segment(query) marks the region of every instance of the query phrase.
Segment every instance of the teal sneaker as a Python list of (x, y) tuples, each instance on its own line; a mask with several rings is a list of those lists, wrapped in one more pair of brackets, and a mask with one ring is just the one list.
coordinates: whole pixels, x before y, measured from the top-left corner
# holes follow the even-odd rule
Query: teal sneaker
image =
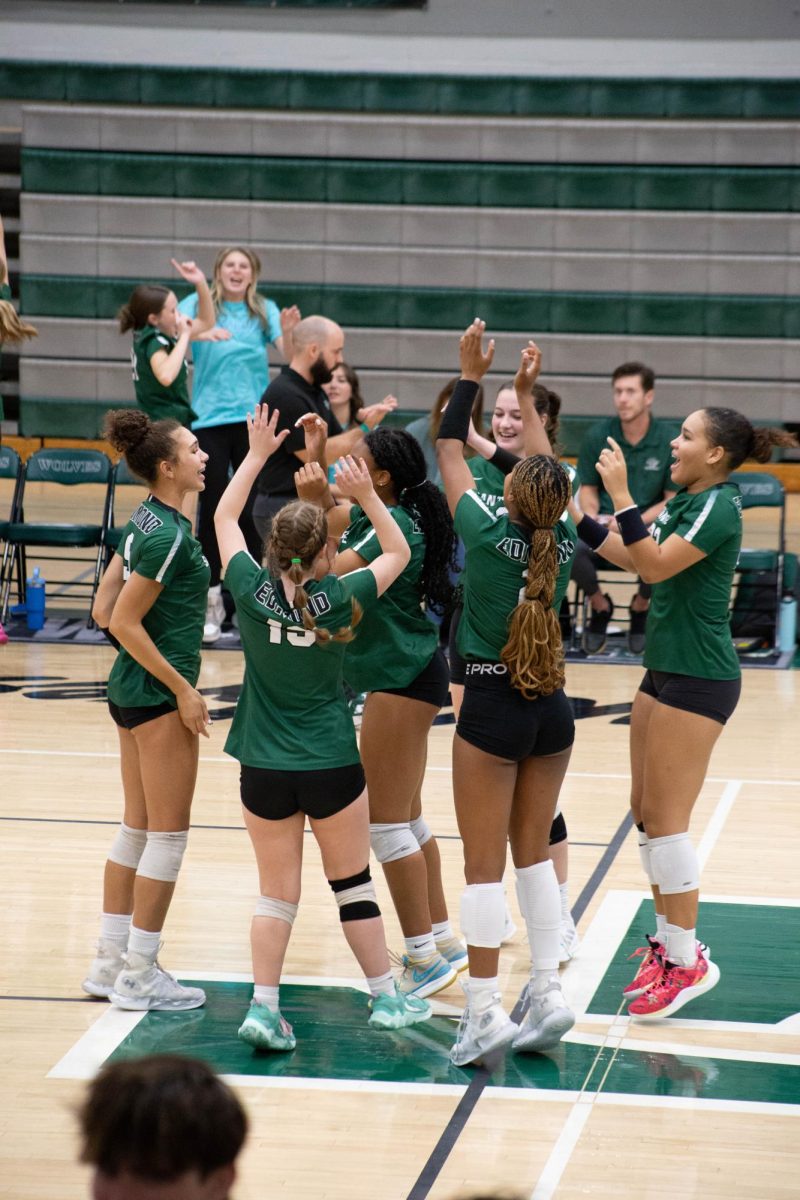
[(427, 1020), (432, 1012), (430, 1005), (424, 1000), (414, 995), (404, 995), (396, 983), (394, 996), (383, 992), (370, 1000), (371, 1013), (368, 1023), (370, 1027), (385, 1030), (397, 1030)]
[(456, 936), (444, 941), (436, 942), (436, 948), (439, 954), (459, 973), (468, 967), (468, 954), (465, 944)]
[(292, 1051), (296, 1046), (296, 1041), (291, 1026), (280, 1014), (258, 1004), (253, 1000), (243, 1023), (238, 1031), (238, 1038), (256, 1049), (276, 1051)]
[(457, 979), (458, 971), (438, 950), (426, 959), (412, 960), (406, 955), (402, 956), (402, 970), (396, 979), (398, 989), (407, 996), (413, 995), (419, 998), (424, 998), (435, 994), (450, 986)]

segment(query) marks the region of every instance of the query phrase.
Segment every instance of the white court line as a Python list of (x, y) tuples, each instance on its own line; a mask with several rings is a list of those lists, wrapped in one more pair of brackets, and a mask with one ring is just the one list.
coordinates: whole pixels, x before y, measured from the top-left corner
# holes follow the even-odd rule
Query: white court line
[(797, 1105), (768, 1102), (746, 1101), (669, 1096), (651, 1096), (604, 1092), (597, 1095), (595, 1103), (599, 1105), (620, 1105), (628, 1107), (668, 1108), (731, 1113), (743, 1113), (751, 1115), (780, 1116), (788, 1116), (797, 1119), (800, 1111)]
[(725, 786), (722, 794), (709, 820), (697, 850), (697, 858), (700, 871), (704, 869), (722, 830), (742, 786), (742, 781), (738, 779), (731, 779)]
[[(797, 1033), (800, 1014), (796, 1014), (776, 1023), (768, 1023), (696, 1020), (671, 1017), (663, 1028), (668, 1029), (706, 1032), (737, 1033), (752, 1035), (768, 1034), (793, 1035)], [(610, 1014), (584, 1013), (579, 1014), (579, 1020), (584, 1024), (604, 1025), (616, 1020), (630, 1024), (630, 1018), (626, 1016), (615, 1017)]]
[(82, 1079), (91, 1079), (106, 1059), (111, 1055), (147, 1014), (143, 1012), (124, 1011), (108, 1005), (105, 1012), (82, 1036), (48, 1073), (47, 1078)]
[(555, 1143), (531, 1196), (531, 1200), (549, 1200), (554, 1194), (592, 1111), (592, 1098), (581, 1096), (566, 1120), (559, 1136)]
[[(684, 1058), (699, 1058), (775, 1065), (800, 1066), (800, 1054), (731, 1049), (680, 1043), (670, 1041), (642, 1040), (627, 1040), (623, 1048), (627, 1051), (674, 1055)], [(562, 1041), (597, 1047), (602, 1047), (608, 1044), (609, 1038), (605, 1035), (571, 1031)], [(620, 1043), (625, 1037), (625, 1030), (619, 1036)], [(766, 1026), (769, 1030), (774, 1027)]]

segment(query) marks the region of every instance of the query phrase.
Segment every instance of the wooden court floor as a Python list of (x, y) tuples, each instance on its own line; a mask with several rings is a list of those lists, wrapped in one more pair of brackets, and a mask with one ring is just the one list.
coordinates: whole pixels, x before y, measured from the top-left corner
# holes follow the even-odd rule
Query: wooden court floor
[[(568, 689), (581, 719), (562, 802), (571, 837), (570, 893), (583, 942), (563, 974), (564, 988), (579, 1018), (563, 1045), (547, 1055), (513, 1056), (493, 1074), (452, 1068), (446, 1059), (462, 997), (457, 986), (440, 995), (435, 1019), (410, 1031), (380, 1035), (368, 1031), (357, 969), (346, 948), (313, 841), (308, 838), (300, 914), (290, 943), (284, 1000), (300, 1041), (293, 1056), (257, 1056), (237, 1042), (234, 1031), (248, 998), (248, 928), (257, 881), (237, 799), (237, 766), (221, 751), (243, 665), (237, 651), (206, 652), (201, 680), (214, 718), (211, 740), (204, 743), (189, 848), (164, 936), (163, 963), (181, 977), (205, 980), (208, 1008), (185, 1014), (119, 1014), (79, 990), (96, 934), (102, 866), (121, 809), (115, 731), (102, 699), (113, 652), (103, 646), (11, 643), (0, 649), (0, 806), (4, 892), (0, 970), (0, 1196), (23, 1200), (86, 1197), (88, 1173), (77, 1164), (72, 1110), (88, 1077), (107, 1056), (171, 1048), (205, 1056), (236, 1083), (253, 1124), (235, 1199), (436, 1200), (502, 1188), (524, 1198), (629, 1197), (633, 1200), (746, 1197), (780, 1200), (798, 1196), (800, 1089), (800, 786), (797, 671), (747, 670), (740, 707), (720, 740), (692, 827), (703, 867), (704, 908), (700, 929), (723, 971), (720, 986), (677, 1018), (638, 1029), (625, 1018), (619, 990), (632, 968), (625, 960), (650, 925), (635, 844), (627, 824), (627, 712), (641, 672), (638, 667), (568, 664)], [(431, 731), (424, 811), (441, 844), (448, 895), (456, 920), (462, 877), (449, 767), (453, 724), (444, 722)], [(521, 931), (500, 955), (504, 999), (513, 1007), (526, 979), (527, 951)], [(403, 944), (379, 870), (375, 869), (391, 947)], [(513, 913), (518, 911), (509, 874), (508, 893)]]

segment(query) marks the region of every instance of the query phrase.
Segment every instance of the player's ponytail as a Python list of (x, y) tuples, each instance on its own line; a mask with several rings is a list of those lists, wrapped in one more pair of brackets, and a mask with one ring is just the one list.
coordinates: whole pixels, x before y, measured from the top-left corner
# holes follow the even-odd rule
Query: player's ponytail
[[(38, 330), (32, 325), (21, 319), (10, 300), (0, 299), (0, 344), (6, 343), (15, 344), (34, 337), (38, 336)], [(3, 277), (3, 260), (0, 258), (0, 282)]]
[(302, 582), (304, 574), (309, 570), (327, 541), (328, 530), (327, 519), (323, 511), (315, 505), (302, 501), (296, 501), (284, 506), (274, 517), (267, 545), (267, 561), (269, 570), (274, 574), (284, 572), (295, 586), (293, 605), (300, 613), (304, 627), (314, 632), (318, 644), (330, 641), (349, 642), (354, 636), (354, 628), (362, 617), (361, 607), (354, 598), (351, 603), (351, 624), (334, 632), (318, 627), (309, 608), (309, 596)]
[(773, 446), (798, 446), (798, 439), (786, 430), (776, 427), (753, 426), (745, 416), (734, 410), (716, 407), (702, 409), (706, 435), (711, 446), (721, 446), (726, 452), (729, 469), (733, 471), (749, 458), (763, 464), (770, 460)]
[(524, 593), (509, 619), (509, 637), (501, 652), (501, 659), (508, 669), (512, 685), (528, 699), (551, 694), (564, 685), (564, 658), (558, 617), (552, 607), (558, 571), (556, 543), (554, 529), (569, 500), (570, 484), (566, 472), (554, 458), (538, 455), (520, 460), (511, 475), (510, 496), (518, 511), (522, 522), (530, 528), (531, 546)]

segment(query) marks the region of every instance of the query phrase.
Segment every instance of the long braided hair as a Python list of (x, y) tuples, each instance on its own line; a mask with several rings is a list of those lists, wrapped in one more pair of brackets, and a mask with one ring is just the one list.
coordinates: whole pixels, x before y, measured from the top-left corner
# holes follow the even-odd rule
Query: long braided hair
[(445, 498), (438, 488), (427, 478), (424, 454), (417, 440), (404, 429), (378, 427), (365, 435), (365, 442), (377, 467), (389, 473), (397, 503), (418, 521), (425, 539), (425, 550), (420, 581), (422, 598), (430, 608), (440, 613), (445, 611), (452, 601), (453, 589), (448, 570), (455, 568), (456, 537), (451, 516)]
[(309, 597), (302, 582), (303, 573), (308, 570), (326, 543), (328, 532), (327, 518), (320, 508), (308, 502), (297, 501), (285, 505), (274, 517), (267, 544), (267, 561), (270, 572), (275, 576), (281, 572), (285, 573), (295, 586), (293, 606), (299, 610), (305, 628), (314, 631), (318, 644), (330, 641), (349, 642), (354, 638), (354, 628), (362, 617), (362, 608), (354, 598), (351, 602), (351, 624), (333, 633), (317, 626), (309, 607)]
[(548, 456), (536, 455), (521, 460), (513, 469), (510, 486), (510, 496), (519, 511), (522, 525), (530, 528), (531, 546), (523, 597), (510, 615), (508, 639), (501, 652), (501, 659), (508, 668), (512, 685), (528, 699), (551, 694), (564, 685), (564, 657), (558, 617), (552, 606), (557, 577), (557, 555), (554, 529), (569, 500), (571, 487), (567, 473), (556, 460)]

